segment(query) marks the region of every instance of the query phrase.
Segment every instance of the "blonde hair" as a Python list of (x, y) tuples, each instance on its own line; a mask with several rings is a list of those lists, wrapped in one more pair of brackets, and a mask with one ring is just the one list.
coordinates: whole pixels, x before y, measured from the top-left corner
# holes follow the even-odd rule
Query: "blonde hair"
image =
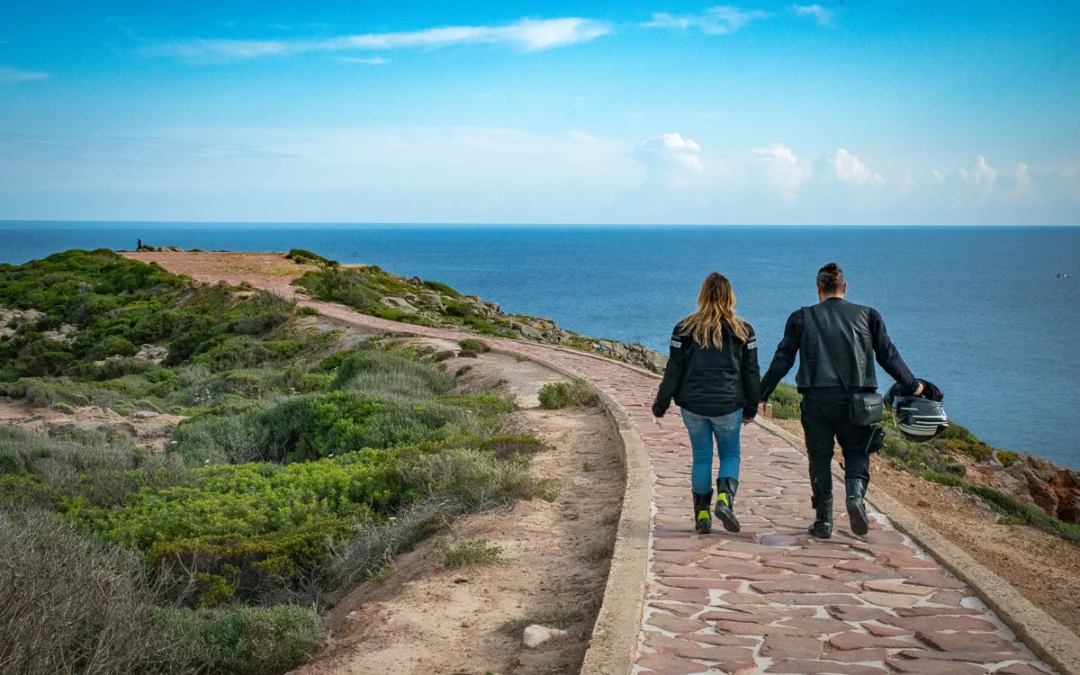
[(697, 311), (685, 318), (680, 324), (682, 335), (691, 335), (698, 344), (704, 347), (723, 348), (723, 326), (726, 324), (735, 337), (745, 344), (747, 340), (747, 328), (745, 322), (736, 316), (734, 309), (736, 297), (729, 280), (719, 273), (713, 272), (707, 277), (702, 285), (697, 301), (698, 307)]

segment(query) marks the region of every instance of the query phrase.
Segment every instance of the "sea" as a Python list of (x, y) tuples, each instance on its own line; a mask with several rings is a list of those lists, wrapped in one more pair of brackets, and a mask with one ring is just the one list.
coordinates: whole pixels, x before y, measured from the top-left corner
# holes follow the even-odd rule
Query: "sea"
[[(504, 311), (551, 318), (564, 328), (595, 337), (640, 343), (664, 352), (674, 324), (693, 310), (701, 281), (713, 270), (728, 276), (736, 290), (738, 313), (756, 327), (764, 373), (791, 311), (816, 302), (815, 273), (824, 263), (838, 262), (849, 281), (848, 299), (878, 308), (896, 345), (916, 376), (930, 380), (944, 390), (947, 413), (991, 445), (1038, 455), (1080, 470), (1080, 300), (1080, 228), (751, 226), (711, 227), (661, 226), (327, 225), (305, 224), (0, 222), (0, 263), (21, 263), (67, 249), (135, 249), (137, 237), (149, 245), (236, 251), (283, 251), (300, 247), (346, 263), (374, 264), (395, 273), (448, 283), (461, 292), (500, 302)], [(883, 389), (891, 379), (878, 370)]]

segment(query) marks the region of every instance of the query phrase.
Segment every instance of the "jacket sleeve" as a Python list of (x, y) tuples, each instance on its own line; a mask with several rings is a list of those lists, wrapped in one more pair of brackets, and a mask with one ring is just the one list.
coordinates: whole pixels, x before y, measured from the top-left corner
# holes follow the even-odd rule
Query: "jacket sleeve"
[(761, 401), (767, 401), (780, 382), (788, 373), (794, 365), (798, 352), (804, 328), (803, 311), (800, 309), (790, 315), (786, 323), (784, 335), (778, 346), (768, 370), (761, 383)]
[(872, 334), (873, 346), (878, 364), (900, 385), (905, 394), (913, 392), (918, 388), (918, 383), (889, 337), (883, 319), (876, 310), (871, 309), (869, 319), (869, 326)]
[(653, 414), (657, 417), (662, 417), (668, 409), (682, 379), (686, 364), (686, 350), (687, 344), (692, 338), (688, 335), (681, 335), (677, 325), (670, 339), (669, 357), (662, 381), (652, 407)]
[(753, 419), (757, 414), (761, 392), (761, 383), (756, 336), (752, 326), (747, 323), (747, 340), (742, 350), (740, 369), (743, 392), (746, 399), (746, 405), (743, 413), (745, 419)]

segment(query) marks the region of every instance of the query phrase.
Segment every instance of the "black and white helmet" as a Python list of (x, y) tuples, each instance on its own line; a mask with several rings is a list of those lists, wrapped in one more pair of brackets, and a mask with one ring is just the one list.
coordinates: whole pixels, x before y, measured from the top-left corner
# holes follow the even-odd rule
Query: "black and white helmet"
[(948, 419), (942, 405), (943, 394), (940, 389), (928, 381), (920, 380), (925, 391), (919, 396), (902, 394), (898, 385), (893, 385), (886, 395), (886, 402), (892, 411), (897, 429), (904, 437), (913, 442), (925, 442), (933, 439), (948, 427)]

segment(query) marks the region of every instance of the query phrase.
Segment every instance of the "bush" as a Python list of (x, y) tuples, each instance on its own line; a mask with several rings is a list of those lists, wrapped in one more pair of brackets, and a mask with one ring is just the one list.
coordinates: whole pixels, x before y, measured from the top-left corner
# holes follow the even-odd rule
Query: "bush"
[(423, 281), (424, 287), (437, 292), (445, 296), (455, 298), (460, 297), (460, 294), (455, 290), (449, 286), (443, 283), (435, 281)]
[(302, 249), (293, 248), (286, 256), (286, 258), (292, 260), (298, 264), (311, 264), (323, 267), (339, 267), (338, 261), (331, 260), (309, 251)]
[(237, 675), (275, 675), (285, 673), (307, 662), (317, 650), (321, 642), (324, 628), (322, 618), (309, 609), (291, 606), (279, 606), (268, 608), (236, 606), (219, 610), (202, 610), (155, 608), (152, 614), (154, 624), (170, 644), (166, 659), (174, 672), (210, 672)]
[(416, 488), (422, 496), (437, 501), (447, 501), (458, 504), (466, 511), (479, 511), (508, 503), (516, 499), (542, 498), (553, 500), (557, 493), (557, 484), (554, 480), (534, 478), (529, 471), (529, 459), (518, 454), (502, 462), (489, 452), (467, 448), (456, 448), (442, 453), (420, 456), (403, 469), (405, 481)]
[(150, 618), (152, 595), (143, 566), (134, 554), (88, 539), (50, 514), (29, 510), (14, 512), (0, 509), (0, 608), (0, 664), (4, 672), (28, 675), (48, 675), (86, 673), (117, 674), (139, 672), (163, 672), (156, 667), (167, 643), (153, 630)]
[(584, 379), (576, 379), (570, 382), (556, 382), (543, 385), (539, 393), (540, 406), (545, 409), (559, 409), (571, 406), (591, 406), (596, 405), (597, 397), (590, 385)]
[(440, 559), (444, 567), (448, 569), (454, 569), (477, 564), (489, 564), (497, 562), (501, 559), (503, 549), (497, 546), (490, 545), (487, 539), (467, 540), (452, 538), (443, 538), (437, 542), (433, 550)]
[(801, 418), (801, 401), (802, 397), (798, 392), (797, 388), (791, 385), (781, 383), (776, 388), (770, 398), (772, 405), (772, 417), (779, 419), (787, 419), (796, 420)]
[(477, 353), (487, 353), (491, 351), (490, 346), (485, 342), (481, 340), (472, 338), (462, 340), (458, 342), (461, 349)]

